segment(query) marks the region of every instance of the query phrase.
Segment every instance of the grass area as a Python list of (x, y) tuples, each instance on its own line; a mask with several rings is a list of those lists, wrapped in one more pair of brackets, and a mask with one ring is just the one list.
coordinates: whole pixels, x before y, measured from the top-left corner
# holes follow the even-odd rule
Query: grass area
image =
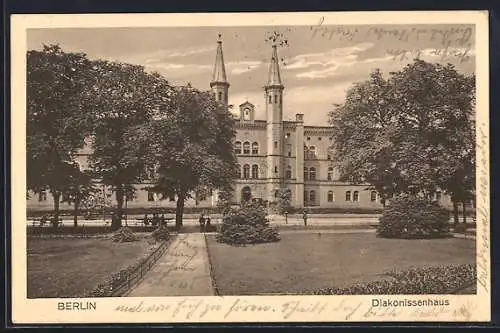
[(214, 236), (210, 235), (207, 238), (213, 273), (220, 295), (244, 295), (266, 293), (291, 293), (303, 290), (312, 290), (322, 288), (345, 287), (358, 282), (368, 282), (384, 278), (384, 273), (393, 269), (401, 270), (420, 266), (446, 264), (466, 264), (475, 262), (475, 241), (459, 239), (409, 240), (377, 238), (374, 233), (338, 234), (312, 234), (283, 234), (281, 242), (238, 247), (217, 243)]
[(125, 243), (115, 243), (108, 239), (60, 239), (28, 238), (27, 244), (28, 298), (80, 297), (84, 297), (89, 291), (108, 278), (112, 274), (133, 264), (148, 252), (157, 246), (150, 243), (147, 238), (142, 238), (138, 241)]

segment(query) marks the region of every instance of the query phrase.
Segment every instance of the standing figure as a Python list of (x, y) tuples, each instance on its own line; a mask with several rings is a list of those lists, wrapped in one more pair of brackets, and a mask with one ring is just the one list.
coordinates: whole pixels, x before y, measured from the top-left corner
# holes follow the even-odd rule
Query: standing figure
[(210, 232), (211, 222), (210, 216), (208, 214), (205, 220), (205, 230), (209, 232)]
[(204, 215), (202, 214), (200, 214), (199, 220), (200, 228), (200, 232), (204, 232), (205, 228), (205, 222)]
[(145, 214), (143, 222), (145, 226), (149, 225), (149, 221), (148, 214)]
[(160, 224), (162, 227), (165, 226), (166, 223), (165, 218), (163, 213), (162, 212), (160, 219)]
[(303, 214), (304, 227), (305, 226), (307, 226), (307, 210), (304, 209)]

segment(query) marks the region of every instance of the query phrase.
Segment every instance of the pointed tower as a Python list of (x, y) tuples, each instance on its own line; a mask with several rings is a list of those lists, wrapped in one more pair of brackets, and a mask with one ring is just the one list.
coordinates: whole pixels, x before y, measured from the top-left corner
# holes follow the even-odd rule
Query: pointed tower
[(281, 81), (280, 71), (276, 45), (273, 44), (267, 83), (264, 88), (265, 92), (265, 100), (267, 120), (267, 189), (268, 199), (271, 203), (276, 200), (276, 191), (282, 188), (283, 172), (283, 125), (282, 121), (283, 109), (283, 93), (284, 87)]
[(228, 89), (230, 85), (227, 81), (224, 61), (222, 47), (222, 41), (219, 34), (219, 38), (217, 42), (217, 47), (216, 56), (213, 73), (212, 80), (210, 83), (210, 86), (215, 95), (216, 100), (228, 105)]

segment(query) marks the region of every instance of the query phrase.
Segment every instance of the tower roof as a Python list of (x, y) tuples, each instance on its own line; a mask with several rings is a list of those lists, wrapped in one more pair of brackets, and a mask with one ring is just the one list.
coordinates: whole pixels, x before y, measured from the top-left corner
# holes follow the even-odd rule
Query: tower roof
[(276, 45), (272, 45), (272, 55), (270, 63), (268, 78), (268, 80), (266, 86), (278, 86), (283, 87), (281, 80), (280, 72), (279, 67), (279, 62), (277, 53), (277, 49)]
[(211, 85), (218, 83), (228, 84), (226, 74), (222, 48), (222, 41), (219, 39), (217, 42), (217, 47), (216, 56)]

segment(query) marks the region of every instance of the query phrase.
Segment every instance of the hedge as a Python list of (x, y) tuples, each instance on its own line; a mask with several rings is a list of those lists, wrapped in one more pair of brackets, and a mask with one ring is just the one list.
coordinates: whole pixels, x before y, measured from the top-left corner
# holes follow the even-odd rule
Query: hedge
[(394, 271), (386, 273), (387, 279), (379, 280), (367, 283), (360, 283), (342, 288), (324, 288), (312, 291), (311, 294), (320, 295), (392, 295), (403, 294), (407, 295), (420, 294), (454, 294), (458, 292), (463, 288), (467, 287), (476, 282), (476, 264), (463, 264), (461, 265), (446, 265), (412, 268), (408, 270), (400, 271)]

